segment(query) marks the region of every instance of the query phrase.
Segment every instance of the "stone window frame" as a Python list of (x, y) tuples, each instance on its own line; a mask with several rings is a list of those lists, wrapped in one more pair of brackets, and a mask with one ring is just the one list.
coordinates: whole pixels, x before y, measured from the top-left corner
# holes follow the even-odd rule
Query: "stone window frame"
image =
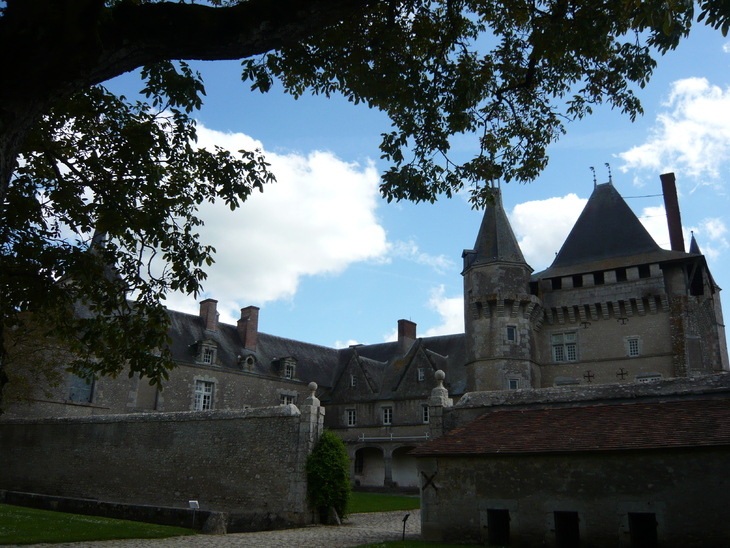
[(579, 361), (578, 354), (578, 332), (574, 330), (569, 331), (555, 332), (550, 334), (551, 357), (554, 363), (567, 363)]
[(508, 378), (506, 379), (507, 383), (507, 389), (510, 390), (516, 390), (520, 389), (520, 379), (515, 377), (511, 377), (513, 378)]
[(202, 378), (196, 377), (193, 382), (193, 392), (192, 411), (205, 411), (214, 409), (216, 390), (216, 382), (208, 378)]
[(353, 408), (351, 409), (346, 409), (345, 415), (345, 419), (347, 427), (353, 427), (357, 426), (357, 410)]
[(417, 370), (417, 382), (421, 382), (425, 381), (425, 371), (426, 371), (424, 367), (418, 367)]
[(430, 413), (428, 404), (422, 404), (421, 407), (421, 415), (422, 423), (425, 424), (429, 424), (430, 420)]
[(391, 426), (393, 423), (393, 406), (381, 406), (381, 421), (384, 426)]
[(624, 343), (626, 355), (631, 358), (640, 357), (643, 353), (643, 341), (640, 335), (632, 335), (624, 337)]
[[(505, 342), (508, 344), (518, 344), (518, 333), (517, 326), (513, 325), (507, 325), (505, 329)], [(510, 338), (510, 334), (512, 334), (512, 338)]]
[(357, 385), (357, 378), (354, 374), (350, 374), (350, 382), (349, 386), (354, 389)]
[(635, 376), (635, 381), (639, 383), (649, 383), (662, 380), (663, 378), (663, 374), (656, 372), (651, 372), (647, 373), (640, 373)]

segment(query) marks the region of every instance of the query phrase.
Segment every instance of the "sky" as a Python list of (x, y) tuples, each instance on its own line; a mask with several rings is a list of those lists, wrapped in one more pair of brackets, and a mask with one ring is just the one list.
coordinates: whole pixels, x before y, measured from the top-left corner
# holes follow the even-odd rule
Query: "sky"
[[(386, 115), (340, 98), (306, 97), (296, 100), (276, 89), (266, 94), (252, 91), (240, 80), (240, 62), (200, 62), (192, 64), (204, 77), (207, 95), (202, 109), (197, 113), (199, 146), (219, 145), (233, 150), (261, 148), (278, 180), (231, 213), (224, 204), (205, 205), (199, 213), (206, 225), (200, 230), (202, 240), (216, 247), (215, 264), (209, 268), (203, 294), (197, 297), (175, 294), (168, 296), (167, 307), (197, 314), (200, 299), (216, 298), (221, 321), (235, 323), (243, 306), (260, 306), (259, 331), (331, 347), (385, 342), (395, 337), (399, 318), (416, 322), (418, 337), (463, 332), (461, 251), (473, 248), (483, 212), (471, 208), (466, 195), (440, 199), (436, 204), (388, 203), (378, 193), (379, 175), (388, 167), (379, 157), (380, 134), (391, 127)], [(730, 294), (729, 193), (730, 133), (730, 39), (697, 24), (688, 40), (662, 58), (647, 87), (636, 90), (646, 113), (632, 123), (628, 117), (605, 106), (588, 118), (567, 125), (567, 134), (548, 149), (549, 167), (531, 184), (502, 184), (503, 202), (526, 260), (536, 272), (548, 268), (593, 190), (593, 166), (599, 183), (608, 182), (610, 168), (613, 183), (661, 247), (669, 247), (659, 174), (675, 172), (686, 245), (693, 230), (718, 285)], [(126, 75), (108, 84), (113, 91), (129, 93), (140, 88), (137, 77)]]

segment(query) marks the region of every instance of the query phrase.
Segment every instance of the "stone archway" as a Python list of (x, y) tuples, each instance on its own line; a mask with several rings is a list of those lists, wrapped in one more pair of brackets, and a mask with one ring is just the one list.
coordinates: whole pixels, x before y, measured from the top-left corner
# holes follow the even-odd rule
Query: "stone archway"
[(384, 454), (382, 449), (378, 447), (360, 447), (355, 453), (355, 460), (354, 479), (356, 485), (367, 486), (384, 486), (385, 472)]
[(415, 458), (407, 453), (415, 447), (413, 446), (403, 446), (395, 449), (392, 453), (392, 461), (391, 465), (392, 479), (395, 484), (400, 487), (415, 487), (419, 486), (418, 478), (417, 463)]

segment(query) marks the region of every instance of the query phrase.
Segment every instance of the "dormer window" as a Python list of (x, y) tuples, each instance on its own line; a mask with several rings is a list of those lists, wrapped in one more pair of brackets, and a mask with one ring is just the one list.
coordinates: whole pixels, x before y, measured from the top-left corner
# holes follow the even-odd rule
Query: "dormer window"
[(217, 360), (217, 346), (214, 340), (205, 340), (198, 343), (198, 354), (196, 358), (196, 362), (208, 365), (215, 365)]
[(203, 347), (202, 352), (202, 362), (208, 364), (212, 364), (214, 360), (214, 351), (212, 348), (208, 347)]
[(278, 362), (278, 371), (280, 376), (286, 379), (296, 379), (296, 359), (292, 357), (285, 357), (275, 361), (274, 363), (277, 364)]

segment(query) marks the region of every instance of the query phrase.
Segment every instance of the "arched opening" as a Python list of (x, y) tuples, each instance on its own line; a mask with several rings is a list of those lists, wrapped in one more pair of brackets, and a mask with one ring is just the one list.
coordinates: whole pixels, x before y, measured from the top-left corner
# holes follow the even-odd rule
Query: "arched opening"
[(355, 454), (355, 462), (354, 477), (356, 485), (367, 486), (384, 486), (385, 470), (383, 452), (380, 448), (372, 447), (364, 447), (357, 450)]
[(417, 465), (415, 457), (406, 454), (415, 447), (407, 446), (409, 447), (401, 447), (394, 450), (392, 456), (392, 480), (400, 487), (416, 487), (420, 484), (418, 482)]

